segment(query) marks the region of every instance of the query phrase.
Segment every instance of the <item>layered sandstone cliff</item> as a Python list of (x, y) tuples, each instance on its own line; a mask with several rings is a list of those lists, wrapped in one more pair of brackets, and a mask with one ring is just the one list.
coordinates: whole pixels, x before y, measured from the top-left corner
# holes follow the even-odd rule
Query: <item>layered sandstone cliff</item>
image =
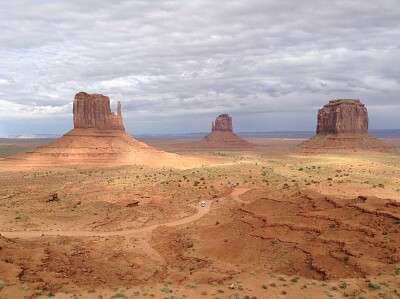
[(367, 109), (363, 103), (357, 99), (339, 99), (332, 100), (321, 109), (318, 110), (317, 125), (316, 136), (300, 144), (300, 148), (312, 150), (334, 150), (338, 149), (349, 150), (373, 150), (382, 151), (391, 150), (390, 146), (368, 134), (368, 114)]
[(84, 129), (91, 128), (98, 129), (125, 130), (121, 112), (121, 103), (118, 101), (118, 114), (116, 115), (110, 110), (110, 101), (109, 97), (99, 94), (88, 94), (84, 92), (80, 92), (75, 95), (73, 106), (73, 112), (74, 128), (79, 128)]
[(368, 133), (368, 113), (366, 107), (357, 99), (340, 99), (336, 100), (332, 100), (321, 109), (318, 110), (318, 117), (317, 134), (329, 134), (352, 133)]

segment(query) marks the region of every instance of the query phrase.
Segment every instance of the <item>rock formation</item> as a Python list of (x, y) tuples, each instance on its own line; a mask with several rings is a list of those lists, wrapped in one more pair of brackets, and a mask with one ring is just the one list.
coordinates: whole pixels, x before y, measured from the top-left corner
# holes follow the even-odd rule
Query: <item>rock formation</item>
[(117, 115), (111, 112), (109, 98), (100, 94), (89, 94), (81, 92), (75, 95), (73, 106), (74, 129), (66, 133), (62, 137), (23, 155), (11, 157), (7, 160), (13, 163), (19, 161), (25, 165), (34, 164), (46, 165), (81, 164), (93, 164), (100, 163), (101, 165), (112, 164), (130, 164), (132, 163), (152, 165), (177, 163), (175, 159), (180, 158), (178, 155), (157, 150), (144, 143), (137, 140), (125, 132), (121, 111), (121, 105), (119, 102)]
[(368, 134), (368, 115), (367, 108), (357, 99), (339, 99), (332, 100), (321, 109), (318, 110), (318, 122), (316, 131), (317, 135), (299, 145), (303, 149), (319, 150), (328, 149), (344, 149), (355, 150), (359, 149), (368, 150), (390, 150), (390, 146)]
[(212, 122), (212, 132), (215, 131), (224, 131), (233, 132), (232, 122), (232, 118), (227, 114), (221, 114), (216, 118), (215, 122), (216, 123)]
[(352, 133), (368, 133), (368, 113), (366, 107), (359, 100), (341, 99), (336, 100), (332, 100), (321, 109), (318, 110), (318, 117), (317, 134), (329, 134)]
[(117, 117), (111, 110), (109, 97), (98, 94), (88, 94), (84, 92), (80, 92), (75, 95), (75, 98), (73, 104), (73, 110), (74, 128), (91, 128), (102, 129), (125, 130), (121, 112), (121, 103), (118, 101), (118, 112)]
[(250, 143), (233, 133), (232, 118), (227, 114), (221, 114), (216, 118), (215, 122), (212, 122), (211, 133), (206, 136), (199, 142), (198, 147), (213, 148), (219, 149), (230, 148), (250, 148), (254, 147), (254, 144)]

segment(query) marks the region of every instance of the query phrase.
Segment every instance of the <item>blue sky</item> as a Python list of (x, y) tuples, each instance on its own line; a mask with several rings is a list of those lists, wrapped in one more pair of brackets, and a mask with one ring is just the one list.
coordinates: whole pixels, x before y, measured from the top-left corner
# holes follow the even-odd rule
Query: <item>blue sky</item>
[(400, 129), (400, 93), (400, 6), (398, 1), (182, 1), (5, 1), (0, 8), (0, 136), (20, 134), (62, 134), (72, 128), (72, 102), (76, 92), (101, 93), (110, 97), (114, 111), (117, 99), (121, 101), (126, 130), (132, 134), (206, 132), (217, 115), (223, 113), (232, 114), (235, 131), (315, 130), (317, 110), (333, 98), (359, 98), (368, 107), (371, 129)]

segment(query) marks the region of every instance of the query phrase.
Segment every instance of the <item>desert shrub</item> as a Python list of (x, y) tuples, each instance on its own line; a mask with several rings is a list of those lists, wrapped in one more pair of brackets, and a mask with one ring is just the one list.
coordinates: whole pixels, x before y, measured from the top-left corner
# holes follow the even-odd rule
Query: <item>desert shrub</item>
[(400, 275), (400, 266), (397, 266), (395, 272), (397, 275)]
[(172, 280), (168, 278), (164, 280), (164, 285), (168, 285), (172, 284)]
[(278, 280), (282, 281), (286, 281), (286, 278), (284, 276), (280, 276), (279, 275)]
[(169, 287), (165, 286), (159, 290), (162, 290), (160, 291), (167, 293), (172, 292), (172, 291)]
[(192, 289), (193, 288), (197, 288), (197, 284), (195, 283), (189, 283), (185, 286), (188, 288)]
[(368, 284), (368, 287), (372, 289), (376, 289), (374, 290), (380, 289), (380, 285), (377, 283), (371, 282), (371, 280)]

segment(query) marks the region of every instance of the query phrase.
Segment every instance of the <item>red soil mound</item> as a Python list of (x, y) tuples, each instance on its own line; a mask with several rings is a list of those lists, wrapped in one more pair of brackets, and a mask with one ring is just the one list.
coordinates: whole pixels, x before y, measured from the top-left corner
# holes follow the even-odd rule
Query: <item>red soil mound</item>
[(389, 151), (393, 149), (393, 147), (377, 139), (366, 133), (358, 134), (318, 134), (310, 139), (300, 144), (299, 147), (307, 150), (358, 150), (356, 149), (364, 150), (385, 151)]
[(199, 147), (214, 148), (218, 148), (222, 149), (227, 148), (251, 148), (255, 147), (255, 145), (239, 137), (232, 132), (224, 131), (214, 131), (204, 137), (204, 139), (199, 142)]
[(135, 139), (125, 132), (116, 130), (77, 129), (73, 129), (60, 138), (46, 145), (39, 147), (33, 151), (20, 155), (10, 157), (4, 160), (6, 162), (20, 162), (25, 164), (48, 165), (93, 164), (93, 163), (108, 164), (119, 164), (134, 163), (146, 165), (153, 165), (172, 162), (181, 156), (157, 150)]

